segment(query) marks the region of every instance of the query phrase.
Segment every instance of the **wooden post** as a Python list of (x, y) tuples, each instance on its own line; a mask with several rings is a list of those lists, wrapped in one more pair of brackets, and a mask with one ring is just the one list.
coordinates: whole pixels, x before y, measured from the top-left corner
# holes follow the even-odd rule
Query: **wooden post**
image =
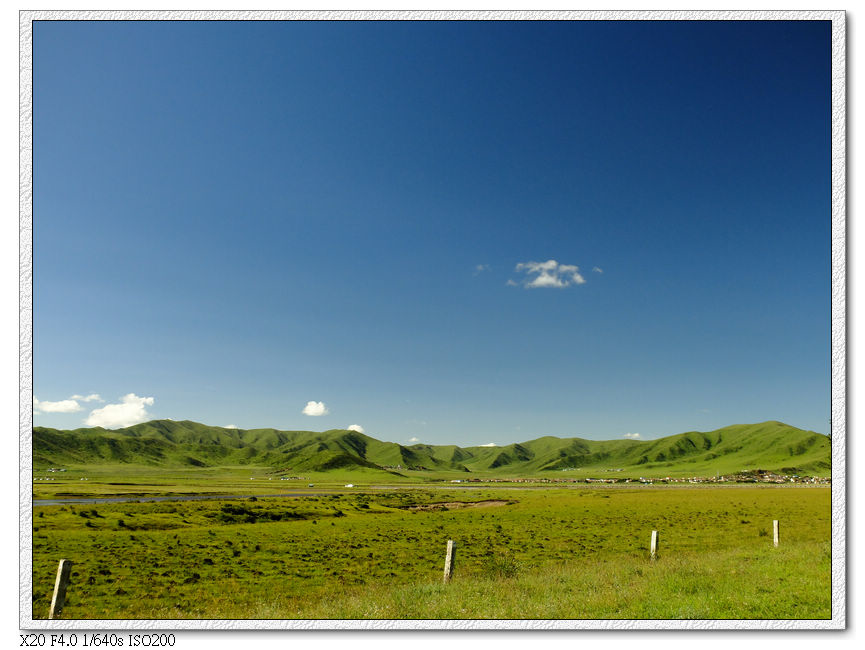
[(59, 563), (55, 584), (54, 592), (48, 618), (51, 619), (60, 619), (66, 598), (66, 591), (70, 581), (71, 570), (73, 563), (71, 560), (62, 559)]
[(449, 582), (453, 574), (455, 550), (455, 544), (453, 540), (448, 540), (447, 545), (443, 581), (445, 584)]
[(658, 544), (659, 539), (658, 536), (658, 531), (653, 530), (651, 534), (651, 539), (650, 552), (651, 560), (655, 560), (657, 556)]
[(780, 537), (779, 524), (779, 520), (773, 520), (773, 543), (776, 549), (779, 545)]

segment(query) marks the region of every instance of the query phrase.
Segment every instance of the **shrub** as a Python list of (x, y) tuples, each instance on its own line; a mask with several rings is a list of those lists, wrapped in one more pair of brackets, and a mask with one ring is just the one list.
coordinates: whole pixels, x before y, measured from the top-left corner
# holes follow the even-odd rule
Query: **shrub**
[(483, 565), (483, 572), (485, 576), (495, 578), (512, 578), (519, 574), (521, 569), (520, 563), (516, 560), (510, 552), (500, 552), (487, 557)]

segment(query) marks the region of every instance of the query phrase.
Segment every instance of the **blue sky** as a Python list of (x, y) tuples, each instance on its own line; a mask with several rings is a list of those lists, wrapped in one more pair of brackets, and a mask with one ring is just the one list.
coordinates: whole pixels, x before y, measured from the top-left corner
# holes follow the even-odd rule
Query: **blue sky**
[(221, 425), (321, 430), (359, 424), (370, 436), (400, 442), (504, 444), (545, 435), (617, 438), (638, 433), (644, 438), (772, 419), (826, 433), (830, 414), (830, 25), (800, 22), (662, 22), (182, 23), (42, 22), (34, 29), (34, 379), (36, 424), (66, 428), (168, 417)]

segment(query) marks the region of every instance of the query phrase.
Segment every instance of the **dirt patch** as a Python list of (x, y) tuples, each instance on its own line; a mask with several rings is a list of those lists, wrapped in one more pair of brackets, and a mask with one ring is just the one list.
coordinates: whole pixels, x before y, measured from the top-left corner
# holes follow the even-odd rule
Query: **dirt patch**
[(402, 506), (401, 509), (417, 511), (448, 510), (467, 508), (489, 507), (507, 505), (515, 502), (502, 500), (485, 500), (474, 502), (443, 502), (419, 505), (407, 506)]

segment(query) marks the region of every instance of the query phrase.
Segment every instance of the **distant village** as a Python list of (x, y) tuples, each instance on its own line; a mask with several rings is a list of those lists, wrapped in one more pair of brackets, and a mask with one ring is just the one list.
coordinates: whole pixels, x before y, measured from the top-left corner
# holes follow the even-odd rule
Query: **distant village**
[[(822, 477), (802, 476), (795, 474), (778, 474), (770, 471), (760, 470), (743, 470), (737, 473), (704, 477), (695, 476), (691, 477), (672, 477), (606, 478), (578, 478), (574, 477), (562, 478), (482, 478), (453, 479), (450, 483), (587, 483), (620, 484), (630, 483), (645, 484), (660, 484), (681, 483), (704, 484), (737, 483), (798, 484), (831, 484), (831, 477)], [(608, 469), (607, 472), (618, 472), (622, 469)]]
[[(613, 477), (602, 478), (598, 477), (565, 477), (557, 478), (553, 477), (499, 478), (487, 477), (481, 478), (477, 477), (453, 479), (448, 482), (455, 484), (466, 483), (538, 483), (551, 484), (572, 483), (627, 484), (631, 483), (642, 484), (662, 484), (681, 483), (702, 484), (747, 483), (780, 484), (810, 484), (831, 485), (831, 477), (801, 476), (797, 474), (780, 474), (770, 471), (758, 469), (759, 470), (742, 470), (736, 473), (712, 476), (672, 477), (641, 477), (637, 478)], [(298, 476), (281, 476), (277, 480), (308, 480), (308, 477)], [(46, 472), (66, 472), (65, 468), (47, 468)], [(604, 472), (622, 472), (623, 468), (600, 470)], [(51, 478), (38, 477), (34, 480), (55, 480)], [(573, 471), (578, 468), (566, 468), (559, 471)], [(265, 480), (273, 480), (273, 477), (258, 477)], [(390, 469), (403, 469), (399, 464)], [(405, 468), (424, 470), (427, 468)], [(78, 480), (89, 480), (83, 477)], [(344, 487), (355, 487), (351, 484)], [(249, 480), (256, 480), (253, 476)]]

